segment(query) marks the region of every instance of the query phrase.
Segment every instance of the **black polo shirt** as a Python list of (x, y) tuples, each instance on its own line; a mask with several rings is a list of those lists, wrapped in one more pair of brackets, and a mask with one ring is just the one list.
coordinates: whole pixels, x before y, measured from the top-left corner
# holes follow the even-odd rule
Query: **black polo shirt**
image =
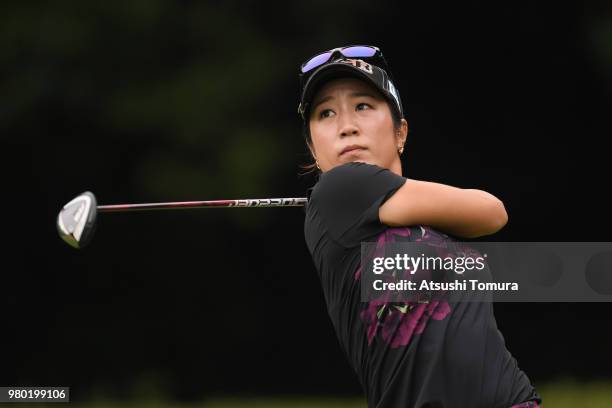
[(437, 302), (400, 306), (361, 301), (360, 280), (360, 242), (365, 241), (403, 241), (454, 240), (449, 236), (426, 226), (391, 228), (379, 223), (378, 208), (405, 183), (406, 179), (380, 167), (352, 161), (324, 173), (310, 192), (305, 221), (305, 239), (322, 285), (329, 315), (347, 359), (355, 371), (365, 391), (369, 407), (384, 408), (414, 407), (423, 408), (505, 408), (524, 401), (541, 399), (529, 379), (506, 348), (503, 336), (497, 328), (491, 302)]

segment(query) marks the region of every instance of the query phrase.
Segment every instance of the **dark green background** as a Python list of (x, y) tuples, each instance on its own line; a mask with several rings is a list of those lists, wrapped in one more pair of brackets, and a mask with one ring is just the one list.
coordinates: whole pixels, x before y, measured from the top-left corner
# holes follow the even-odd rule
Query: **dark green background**
[[(374, 44), (381, 47), (391, 66), (403, 100), (410, 131), (404, 157), (404, 176), (489, 191), (503, 200), (511, 220), (491, 241), (610, 241), (609, 139), (612, 80), (612, 8), (604, 2), (578, 2), (549, 5), (530, 1), (414, 2), (317, 1), (305, 2), (193, 2), (133, 1), (4, 2), (0, 7), (0, 121), (4, 233), (0, 307), (1, 385), (71, 385), (74, 400), (87, 400), (98, 395), (137, 399), (154, 392), (184, 401), (216, 394), (307, 394), (360, 395), (360, 386), (343, 356), (327, 316), (321, 289), (303, 238), (302, 209), (226, 209), (101, 215), (94, 243), (82, 252), (68, 247), (56, 236), (55, 217), (62, 205), (84, 190), (92, 190), (102, 204), (159, 201), (303, 196), (315, 179), (297, 175), (308, 160), (297, 114), (299, 64), (317, 51), (348, 44)], [(512, 353), (536, 385), (561, 377), (609, 379), (612, 360), (608, 338), (610, 304), (552, 304), (495, 304), (498, 324)]]

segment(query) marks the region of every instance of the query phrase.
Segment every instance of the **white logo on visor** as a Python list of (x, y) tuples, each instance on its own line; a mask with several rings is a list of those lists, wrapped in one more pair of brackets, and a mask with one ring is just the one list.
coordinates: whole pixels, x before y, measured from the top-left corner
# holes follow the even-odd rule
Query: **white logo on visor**
[(400, 103), (399, 100), (399, 96), (397, 91), (392, 82), (390, 80), (388, 81), (389, 91), (396, 101), (399, 108)]
[(362, 60), (350, 59), (339, 60), (341, 62), (352, 65), (357, 68), (369, 74), (373, 74), (373, 70), (371, 65)]

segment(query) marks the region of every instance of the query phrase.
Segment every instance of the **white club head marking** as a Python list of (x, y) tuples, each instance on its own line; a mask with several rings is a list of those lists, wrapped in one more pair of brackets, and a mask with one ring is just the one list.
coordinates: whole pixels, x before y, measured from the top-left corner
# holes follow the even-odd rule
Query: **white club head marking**
[(93, 233), (96, 211), (96, 203), (95, 196), (90, 192), (85, 192), (75, 198), (65, 205), (59, 213), (57, 219), (57, 228), (61, 238), (74, 248), (81, 248), (87, 244)]

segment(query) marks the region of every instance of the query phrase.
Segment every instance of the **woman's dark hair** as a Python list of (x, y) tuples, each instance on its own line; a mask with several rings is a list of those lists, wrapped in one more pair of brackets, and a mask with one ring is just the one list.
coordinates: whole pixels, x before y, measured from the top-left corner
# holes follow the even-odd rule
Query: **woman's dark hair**
[[(300, 165), (301, 171), (302, 169), (301, 175), (315, 174), (319, 174), (320, 170), (318, 169), (315, 161), (311, 151), (312, 147), (312, 142), (310, 130), (309, 125), (309, 114), (308, 112), (307, 119), (303, 121), (302, 132), (306, 145), (308, 151), (307, 153), (311, 159), (311, 163)], [(394, 108), (390, 102), (386, 101), (389, 108), (391, 112), (392, 119), (395, 131), (401, 128), (402, 121), (401, 123), (402, 118), (398, 110)]]

